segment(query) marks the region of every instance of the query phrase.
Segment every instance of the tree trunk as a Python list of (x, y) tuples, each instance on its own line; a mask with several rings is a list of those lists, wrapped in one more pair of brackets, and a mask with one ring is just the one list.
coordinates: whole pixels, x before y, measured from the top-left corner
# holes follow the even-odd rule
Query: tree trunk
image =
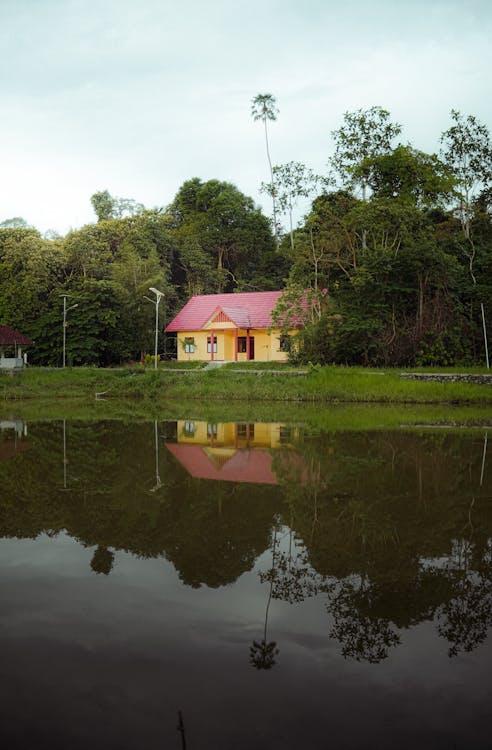
[(278, 250), (279, 244), (278, 232), (277, 225), (277, 215), (275, 195), (275, 185), (274, 180), (273, 169), (270, 155), (268, 138), (267, 123), (266, 117), (263, 119), (265, 132), (265, 137), (267, 156), (269, 166), (272, 189), (273, 217), (275, 242)]

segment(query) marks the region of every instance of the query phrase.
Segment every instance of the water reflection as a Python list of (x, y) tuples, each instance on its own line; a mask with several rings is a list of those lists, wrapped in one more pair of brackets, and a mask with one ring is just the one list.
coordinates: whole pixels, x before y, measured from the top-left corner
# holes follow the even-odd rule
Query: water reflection
[[(333, 747), (488, 747), (492, 609), (492, 486), (486, 433), (431, 432), (315, 433), (297, 425), (184, 421), (139, 423), (66, 421), (22, 423), (15, 420), (0, 423), (0, 570), (4, 685), (0, 734), (6, 747), (35, 747), (49, 736), (51, 747), (175, 747), (188, 742), (189, 747), (325, 747), (328, 722)], [(58, 713), (68, 718), (66, 733), (57, 725)], [(22, 704), (17, 700), (22, 675)]]
[(265, 484), (278, 484), (278, 478), (272, 466), (272, 452), (281, 448), (291, 447), (292, 431), (284, 425), (276, 423), (211, 423), (187, 420), (177, 422), (177, 442), (166, 443), (166, 447), (192, 477), (197, 478), (240, 483)]
[(95, 573), (100, 574), (109, 575), (113, 567), (114, 561), (114, 554), (112, 551), (105, 547), (98, 546), (95, 551), (91, 560), (90, 567)]
[(279, 650), (275, 641), (268, 641), (268, 619), (271, 602), (273, 597), (274, 573), (276, 569), (277, 541), (278, 530), (275, 522), (272, 540), (272, 563), (270, 571), (262, 576), (260, 571), (260, 580), (269, 582), (269, 590), (265, 613), (263, 633), (263, 637), (261, 641), (253, 640), (250, 650), (250, 655), (249, 660), (251, 665), (258, 669), (270, 669), (275, 665)]
[(21, 452), (29, 448), (30, 444), (27, 438), (27, 424), (21, 420), (18, 419), (0, 420), (0, 462), (14, 457)]
[[(233, 584), (255, 567), (259, 585), (265, 588), (265, 613), (262, 636), (251, 641), (250, 663), (260, 669), (272, 668), (280, 649), (267, 633), (272, 601), (297, 606), (314, 597), (324, 601), (327, 632), (346, 659), (376, 663), (384, 661), (401, 642), (402, 630), (433, 621), (437, 635), (446, 640), (449, 657), (472, 651), (485, 641), (492, 622), (492, 529), (491, 480), (487, 467), (487, 435), (425, 432), (311, 434), (300, 427), (274, 423), (211, 423), (194, 421), (160, 422), (127, 425), (116, 422), (85, 423), (64, 421), (27, 425), (16, 420), (0, 423), (0, 478), (3, 490), (0, 502), (0, 535), (5, 538), (34, 538), (43, 532), (55, 535), (65, 530), (88, 551), (87, 567), (95, 573), (108, 577), (118, 563), (118, 552), (130, 552), (139, 558), (170, 560), (185, 586), (216, 588)], [(58, 471), (63, 462), (63, 483)]]

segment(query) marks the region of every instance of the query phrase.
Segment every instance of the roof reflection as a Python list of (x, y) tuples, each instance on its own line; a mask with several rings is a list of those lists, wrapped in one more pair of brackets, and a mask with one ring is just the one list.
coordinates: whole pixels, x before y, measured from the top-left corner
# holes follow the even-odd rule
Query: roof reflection
[(181, 420), (177, 422), (177, 443), (165, 442), (166, 447), (188, 473), (195, 478), (244, 483), (275, 485), (279, 483), (272, 466), (272, 450), (291, 446), (292, 429), (278, 423), (209, 423), (202, 421)]

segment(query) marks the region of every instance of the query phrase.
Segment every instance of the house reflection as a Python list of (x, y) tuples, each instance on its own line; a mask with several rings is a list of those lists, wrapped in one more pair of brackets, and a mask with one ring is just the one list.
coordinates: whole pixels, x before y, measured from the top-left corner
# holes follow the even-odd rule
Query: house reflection
[(282, 448), (292, 448), (295, 429), (279, 423), (212, 423), (203, 421), (179, 420), (177, 424), (177, 443), (165, 442), (166, 447), (192, 477), (196, 478), (245, 483), (277, 485), (279, 481), (272, 467), (272, 451)]
[(27, 424), (20, 420), (0, 420), (0, 461), (6, 460), (14, 457), (30, 447), (30, 443), (27, 439)]

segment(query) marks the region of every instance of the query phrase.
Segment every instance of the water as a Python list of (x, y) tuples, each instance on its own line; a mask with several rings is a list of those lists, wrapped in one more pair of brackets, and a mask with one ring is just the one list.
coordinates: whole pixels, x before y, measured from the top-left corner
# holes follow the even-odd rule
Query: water
[(220, 748), (490, 748), (492, 584), (492, 477), (485, 431), (314, 432), (296, 424), (216, 424), (192, 421), (138, 423), (62, 421), (0, 423), (0, 534), (1, 638), (0, 737), (5, 748)]

